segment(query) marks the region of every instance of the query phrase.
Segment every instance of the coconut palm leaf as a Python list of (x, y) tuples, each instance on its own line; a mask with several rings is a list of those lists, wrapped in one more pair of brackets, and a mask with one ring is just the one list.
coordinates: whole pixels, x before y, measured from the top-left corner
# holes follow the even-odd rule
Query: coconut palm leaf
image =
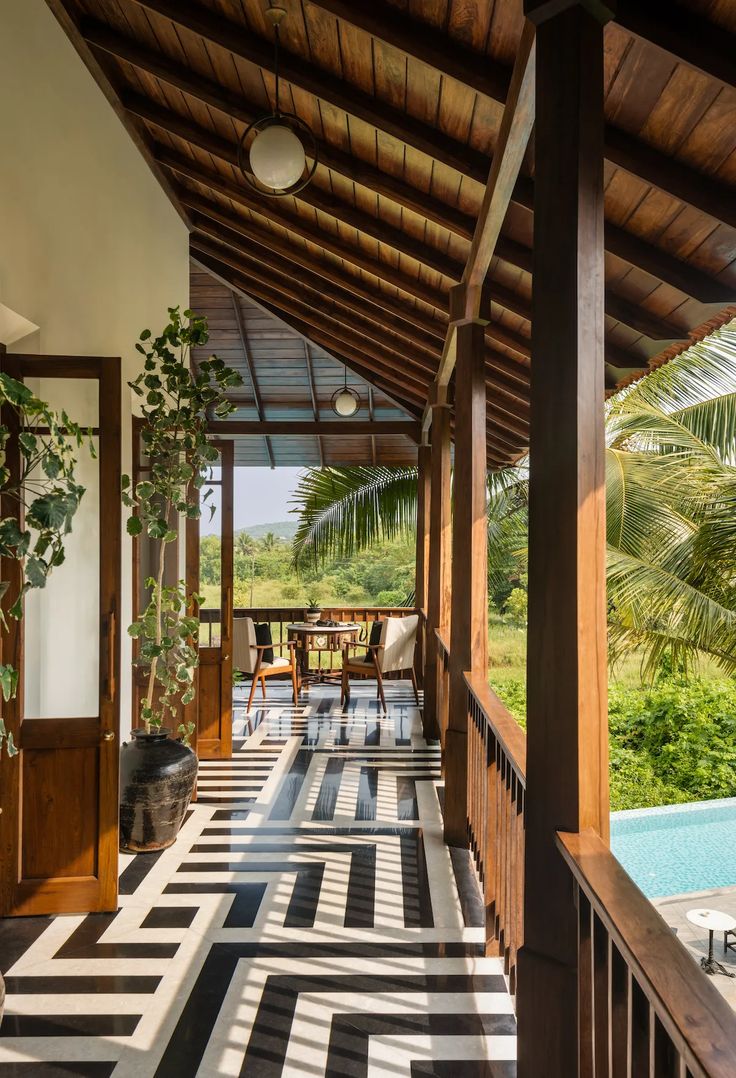
[(347, 558), (379, 541), (388, 541), (416, 526), (417, 467), (357, 467), (317, 469), (304, 472), (292, 500), (300, 519), (292, 548), (295, 565), (322, 563), (327, 560)]
[(668, 650), (676, 657), (690, 665), (699, 652), (709, 654), (729, 673), (736, 671), (736, 611), (723, 606), (703, 591), (657, 565), (609, 548), (607, 562), (608, 595), (611, 614), (609, 621), (609, 635), (614, 661), (624, 651), (640, 646), (645, 652), (645, 671), (650, 675), (654, 673), (664, 653)]
[(695, 344), (673, 360), (617, 395), (614, 407), (634, 412), (642, 405), (673, 416), (699, 439), (717, 451), (724, 461), (736, 460), (736, 319), (700, 342)]

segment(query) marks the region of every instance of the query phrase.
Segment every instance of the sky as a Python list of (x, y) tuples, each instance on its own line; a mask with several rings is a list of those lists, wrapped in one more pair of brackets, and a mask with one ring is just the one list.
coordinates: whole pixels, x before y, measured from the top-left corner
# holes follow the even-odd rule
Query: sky
[[(250, 467), (234, 469), (234, 530), (259, 524), (282, 522), (290, 519), (290, 500), (302, 469), (279, 467), (275, 469)], [(213, 534), (220, 530), (215, 519), (210, 525), (205, 512), (201, 524), (201, 534)], [(219, 498), (213, 498), (214, 503), (219, 505)]]

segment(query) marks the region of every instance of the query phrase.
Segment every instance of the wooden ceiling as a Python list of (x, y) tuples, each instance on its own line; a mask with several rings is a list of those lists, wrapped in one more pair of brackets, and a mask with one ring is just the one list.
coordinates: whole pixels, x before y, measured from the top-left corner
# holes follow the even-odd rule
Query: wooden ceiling
[[(238, 174), (235, 148), (245, 126), (272, 106), (274, 81), (272, 38), (263, 0), (47, 0), (192, 229), (191, 250), (198, 263), (253, 298), (399, 403), (411, 417), (421, 415), (440, 360), (448, 319), (448, 293), (463, 273), (491, 162), (524, 20), (519, 0), (278, 0), (289, 12), (282, 26), (282, 100), (310, 125), (319, 143), (320, 164), (313, 182), (296, 197), (270, 199), (253, 193)], [(609, 388), (647, 365), (736, 299), (736, 5), (729, 0), (619, 0), (617, 21), (606, 26), (605, 236), (606, 252), (606, 371)], [(490, 322), (486, 329), (489, 462), (498, 465), (519, 456), (528, 440), (534, 166), (528, 151), (491, 264), (488, 285)]]
[(361, 408), (355, 419), (338, 421), (331, 409), (331, 396), (345, 384), (346, 368), (321, 347), (313, 344), (273, 314), (193, 262), (191, 269), (191, 305), (208, 316), (210, 338), (206, 349), (194, 349), (194, 362), (207, 358), (213, 352), (241, 373), (243, 384), (232, 396), (238, 407), (227, 420), (211, 424), (219, 437), (233, 440), (235, 466), (288, 467), (364, 464), (405, 465), (416, 463), (420, 424), (379, 390), (352, 372), (347, 373), (347, 384), (360, 396)]

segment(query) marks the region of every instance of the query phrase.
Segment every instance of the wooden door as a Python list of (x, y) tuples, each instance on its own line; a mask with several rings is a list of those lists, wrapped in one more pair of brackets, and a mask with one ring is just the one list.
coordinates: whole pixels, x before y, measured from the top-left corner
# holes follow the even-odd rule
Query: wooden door
[[(201, 759), (230, 758), (232, 754), (232, 726), (233, 670), (232, 647), (233, 619), (233, 442), (216, 442), (220, 457), (219, 477), (204, 486), (219, 487), (220, 495), (218, 511), (212, 521), (219, 539), (219, 607), (214, 620), (202, 622), (200, 634), (196, 747), (198, 755)], [(207, 524), (208, 514), (203, 512), (202, 520)]]
[[(120, 362), (118, 358), (2, 356), (2, 369), (13, 377), (27, 382), (42, 399), (92, 430), (96, 459), (84, 448), (78, 451), (77, 477), (86, 490), (66, 544), (66, 563), (55, 570), (45, 588), (27, 596), (23, 621), (10, 620), (2, 638), (3, 660), (14, 664), (20, 673), (18, 697), (4, 705), (5, 718), (21, 751), (17, 757), (0, 760), (0, 847), (3, 863), (0, 878), (0, 915), (51, 914), (116, 910), (117, 906), (118, 820), (120, 540)], [(2, 561), (2, 579), (12, 582), (6, 598), (11, 603), (18, 584), (17, 565), (11, 560)], [(8, 443), (7, 466), (18, 475), (17, 433)], [(3, 517), (19, 512), (7, 495), (3, 500)]]

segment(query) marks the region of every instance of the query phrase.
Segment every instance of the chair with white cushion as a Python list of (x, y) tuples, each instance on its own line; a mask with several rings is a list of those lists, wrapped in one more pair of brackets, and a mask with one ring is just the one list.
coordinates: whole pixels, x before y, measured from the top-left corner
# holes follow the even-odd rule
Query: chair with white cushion
[[(341, 705), (350, 700), (350, 677), (376, 678), (378, 693), (384, 712), (387, 710), (382, 679), (387, 675), (404, 673), (410, 676), (417, 704), (419, 703), (418, 690), (414, 666), (414, 657), (419, 621), (418, 615), (408, 615), (404, 617), (387, 617), (382, 621), (380, 635), (377, 641), (362, 645), (353, 643), (346, 644), (343, 652)], [(351, 656), (350, 650), (357, 647), (367, 648), (364, 656)]]
[[(252, 680), (247, 709), (250, 712), (257, 683), (261, 683), (263, 698), (266, 698), (266, 678), (276, 675), (291, 675), (294, 705), (298, 704), (299, 683), (294, 640), (278, 644), (257, 642), (254, 620), (249, 617), (235, 617), (233, 623), (233, 669), (251, 676)], [(278, 656), (267, 662), (264, 657), (264, 652), (284, 649), (289, 648), (289, 657)]]

